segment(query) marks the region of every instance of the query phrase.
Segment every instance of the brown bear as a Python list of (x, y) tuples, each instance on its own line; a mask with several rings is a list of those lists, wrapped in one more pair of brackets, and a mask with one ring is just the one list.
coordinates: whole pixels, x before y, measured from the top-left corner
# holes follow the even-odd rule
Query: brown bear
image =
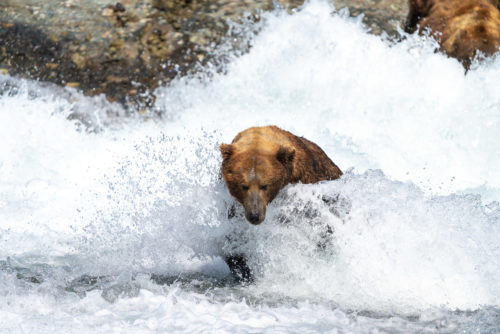
[(500, 16), (499, 5), (500, 1), (496, 0), (409, 0), (409, 12), (405, 25), (405, 31), (412, 33), (419, 27), (420, 34), (429, 29), (431, 34), (438, 42), (442, 51), (451, 57), (458, 59), (468, 71), (472, 61), (479, 51), (486, 56), (491, 56), (499, 50), (500, 44)]
[(222, 167), (222, 173), (229, 191), (244, 207), (246, 219), (252, 224), (257, 225), (263, 222), (265, 218), (267, 204), (273, 200), (282, 188), (288, 184), (301, 183), (314, 183), (324, 180), (331, 180), (339, 178), (342, 174), (341, 170), (333, 163), (320, 147), (305, 138), (296, 136), (275, 126), (266, 126), (264, 127), (253, 127), (239, 133), (233, 140), (231, 144), (221, 144), (220, 149), (223, 158)]

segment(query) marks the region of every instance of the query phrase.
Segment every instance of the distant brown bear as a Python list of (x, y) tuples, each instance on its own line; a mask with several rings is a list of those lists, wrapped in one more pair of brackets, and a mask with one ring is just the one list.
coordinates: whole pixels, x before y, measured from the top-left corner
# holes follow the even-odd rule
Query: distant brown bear
[(230, 144), (221, 144), (220, 149), (223, 158), (222, 167), (222, 173), (229, 191), (244, 206), (246, 219), (251, 223), (256, 225), (264, 221), (267, 204), (273, 200), (282, 188), (289, 184), (300, 182), (305, 183), (314, 183), (324, 180), (331, 180), (339, 178), (342, 174), (341, 170), (332, 162), (320, 147), (305, 138), (296, 136), (275, 126), (249, 128), (238, 134)]
[(442, 50), (448, 55), (458, 59), (467, 70), (478, 51), (487, 56), (491, 56), (499, 50), (500, 44), (500, 21), (499, 0), (409, 0), (409, 12), (405, 26), (405, 30), (410, 33), (414, 32), (418, 25), (420, 34), (429, 28), (432, 35), (438, 42)]

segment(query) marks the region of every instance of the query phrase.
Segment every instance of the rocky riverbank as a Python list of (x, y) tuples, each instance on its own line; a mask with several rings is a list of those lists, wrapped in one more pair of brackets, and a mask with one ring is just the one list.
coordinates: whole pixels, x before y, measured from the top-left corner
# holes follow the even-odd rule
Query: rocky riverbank
[[(210, 52), (227, 34), (229, 20), (237, 22), (243, 18), (258, 20), (260, 12), (273, 9), (277, 4), (291, 10), (303, 4), (302, 0), (122, 0), (118, 2), (109, 0), (3, 0), (0, 4), (0, 72), (52, 82), (63, 86), (76, 87), (88, 95), (105, 94), (109, 101), (119, 101), (133, 110), (139, 110), (151, 104), (154, 96), (148, 92), (161, 83), (166, 83), (176, 76), (187, 72), (196, 64), (206, 62), (211, 56)], [(364, 14), (364, 22), (373, 34), (385, 32), (392, 36), (397, 35), (397, 26), (403, 21), (407, 11), (406, 0), (333, 0), (337, 9), (348, 7), (352, 16)]]

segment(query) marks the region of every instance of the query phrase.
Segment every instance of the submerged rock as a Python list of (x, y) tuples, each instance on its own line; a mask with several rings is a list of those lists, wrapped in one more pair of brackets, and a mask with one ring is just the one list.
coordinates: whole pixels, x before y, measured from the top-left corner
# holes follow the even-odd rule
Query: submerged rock
[[(139, 110), (151, 104), (154, 98), (151, 94), (143, 94), (160, 84), (168, 82), (177, 75), (187, 73), (195, 64), (206, 62), (211, 56), (210, 52), (226, 35), (228, 28), (228, 20), (237, 21), (244, 17), (258, 18), (258, 11), (271, 10), (277, 4), (290, 10), (303, 4), (302, 0), (124, 0), (118, 2), (109, 0), (9, 0), (0, 3), (0, 72), (53, 82), (63, 86), (76, 87), (88, 95), (105, 94), (110, 101), (119, 101), (134, 110)], [(407, 9), (405, 0), (333, 0), (337, 10), (348, 6), (352, 15), (364, 14), (364, 22), (376, 35), (386, 31), (389, 35), (397, 35), (397, 27), (404, 19)], [(244, 48), (247, 44), (235, 42), (236, 47)]]
[(337, 9), (348, 8), (351, 15), (354, 16), (363, 15), (363, 22), (373, 34), (379, 35), (385, 32), (390, 36), (395, 37), (399, 37), (398, 28), (401, 27), (408, 13), (408, 0), (334, 0), (333, 3)]

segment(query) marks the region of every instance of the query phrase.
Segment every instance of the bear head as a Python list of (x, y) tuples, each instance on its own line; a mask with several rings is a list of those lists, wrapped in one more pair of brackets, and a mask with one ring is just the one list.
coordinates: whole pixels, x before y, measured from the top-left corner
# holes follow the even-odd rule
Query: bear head
[(405, 25), (405, 32), (412, 33), (418, 29), (421, 34), (429, 29), (438, 42), (441, 50), (451, 57), (458, 59), (463, 65), (467, 73), (474, 58), (482, 59), (486, 56), (491, 56), (498, 52), (500, 45), (500, 0), (409, 0), (409, 11)]
[(273, 200), (282, 188), (290, 182), (293, 170), (293, 162), (295, 154), (295, 149), (281, 146), (279, 148), (265, 151), (253, 148), (242, 150), (238, 150), (236, 145), (224, 144), (220, 144), (220, 150), (223, 158), (222, 167), (222, 173), (228, 188), (232, 196), (236, 198), (243, 206), (245, 210), (245, 217), (252, 224), (257, 225), (263, 222), (265, 218), (267, 204)]

